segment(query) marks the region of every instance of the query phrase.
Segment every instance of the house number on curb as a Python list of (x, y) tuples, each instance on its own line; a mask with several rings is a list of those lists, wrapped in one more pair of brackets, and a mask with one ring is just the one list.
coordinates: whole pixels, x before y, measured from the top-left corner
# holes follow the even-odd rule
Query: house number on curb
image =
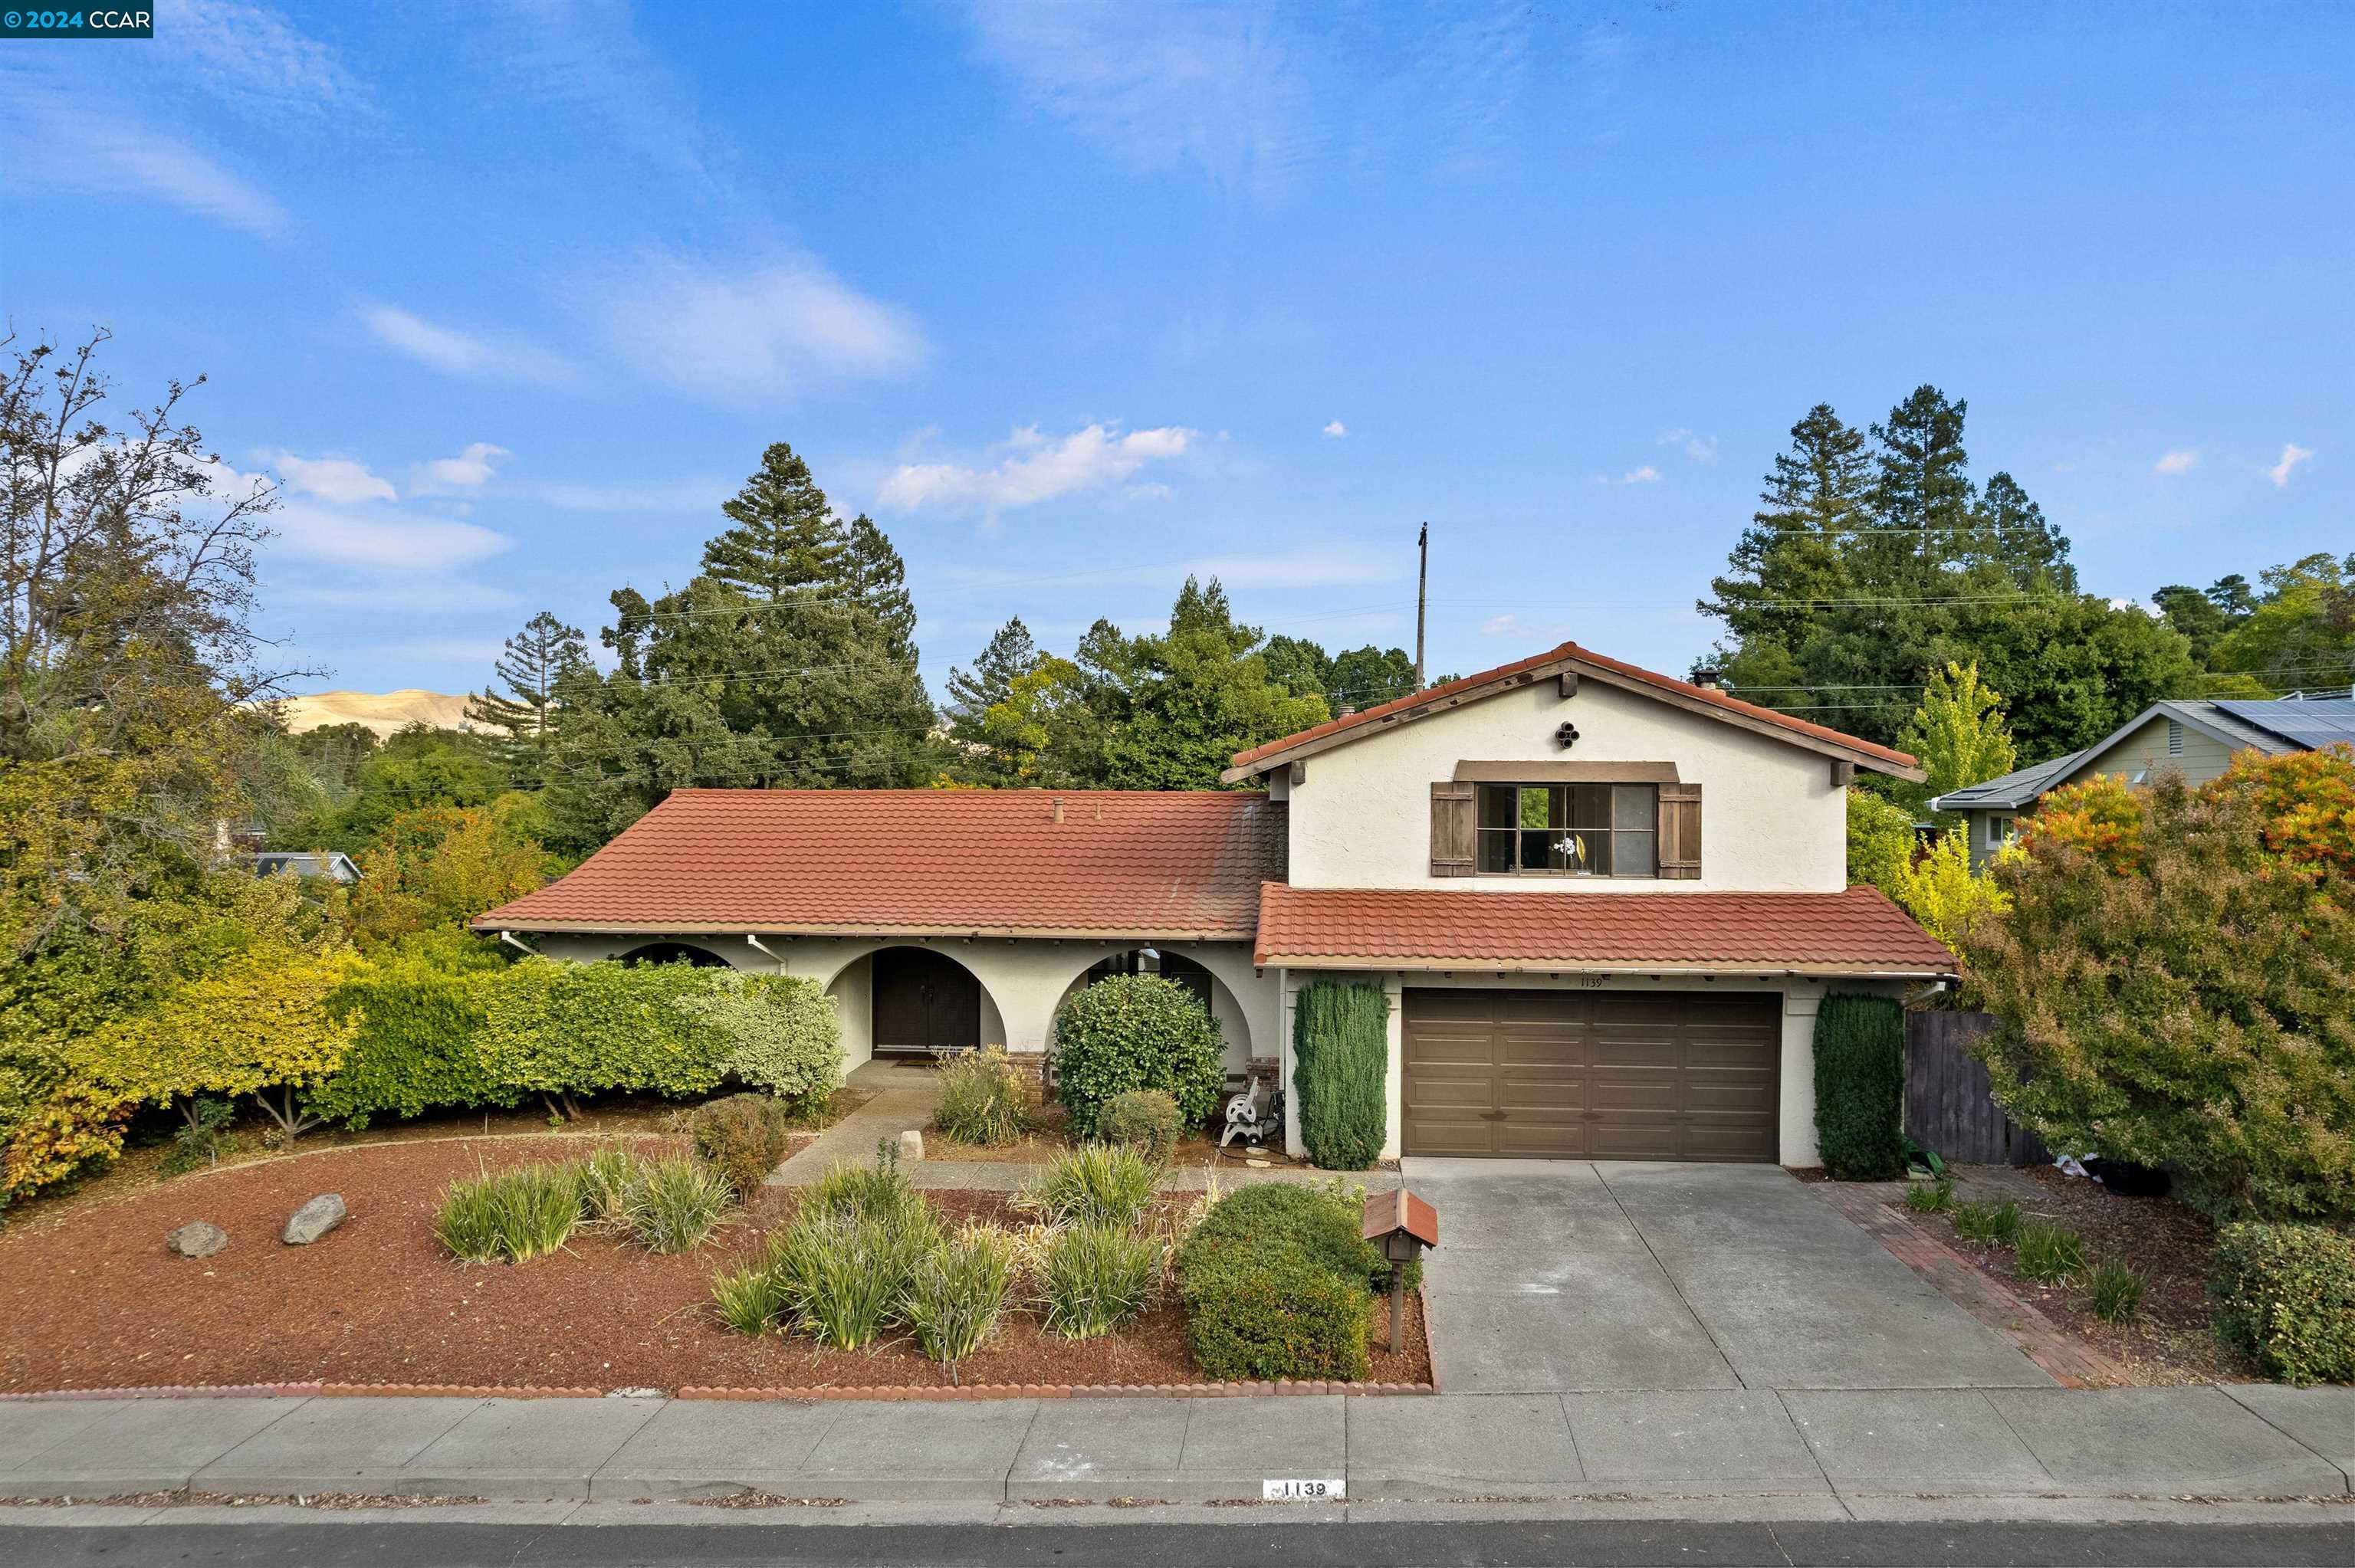
[(1324, 1479), (1263, 1479), (1263, 1499), (1268, 1501), (1320, 1500), (1344, 1500), (1346, 1494), (1345, 1481), (1337, 1478)]

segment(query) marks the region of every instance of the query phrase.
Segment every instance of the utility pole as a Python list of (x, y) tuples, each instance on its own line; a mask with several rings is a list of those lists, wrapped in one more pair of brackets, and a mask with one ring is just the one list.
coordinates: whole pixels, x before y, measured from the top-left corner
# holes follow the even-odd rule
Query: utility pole
[(1422, 690), (1425, 683), (1425, 612), (1427, 590), (1428, 525), (1426, 521), (1420, 527), (1418, 537), (1419, 562), (1416, 644), (1414, 668), (1416, 690)]

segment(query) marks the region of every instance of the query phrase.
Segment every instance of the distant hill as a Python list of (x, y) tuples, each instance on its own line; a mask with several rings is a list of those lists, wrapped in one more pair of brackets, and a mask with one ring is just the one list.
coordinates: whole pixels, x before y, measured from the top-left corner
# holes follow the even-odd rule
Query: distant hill
[(473, 729), (464, 715), (469, 697), (415, 689), (406, 689), (381, 694), (337, 691), (286, 698), (279, 709), (288, 732), (297, 734), (330, 725), (350, 722), (364, 724), (382, 737), (417, 722), (444, 729)]

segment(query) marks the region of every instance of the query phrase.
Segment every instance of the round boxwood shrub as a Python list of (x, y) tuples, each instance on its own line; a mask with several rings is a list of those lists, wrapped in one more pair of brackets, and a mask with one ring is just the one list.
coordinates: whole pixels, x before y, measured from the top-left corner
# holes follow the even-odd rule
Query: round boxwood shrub
[(1133, 1148), (1159, 1162), (1168, 1159), (1185, 1128), (1174, 1097), (1158, 1088), (1123, 1091), (1106, 1102), (1099, 1118), (1099, 1131), (1103, 1141)]
[(1179, 1289), (1186, 1309), (1188, 1350), (1205, 1374), (1221, 1380), (1360, 1380), (1369, 1374), (1368, 1329), (1374, 1300), (1359, 1280), (1281, 1252), (1259, 1254), (1229, 1248), (1198, 1255), (1193, 1268), (1181, 1276)]
[(1156, 975), (1115, 975), (1086, 987), (1064, 1001), (1054, 1023), (1054, 1066), (1057, 1096), (1069, 1111), (1073, 1128), (1083, 1137), (1097, 1138), (1103, 1108), (1114, 1097), (1133, 1089), (1158, 1089), (1169, 1095), (1188, 1124), (1204, 1123), (1217, 1109), (1225, 1081), (1223, 1037), (1216, 1022), (1191, 990)]

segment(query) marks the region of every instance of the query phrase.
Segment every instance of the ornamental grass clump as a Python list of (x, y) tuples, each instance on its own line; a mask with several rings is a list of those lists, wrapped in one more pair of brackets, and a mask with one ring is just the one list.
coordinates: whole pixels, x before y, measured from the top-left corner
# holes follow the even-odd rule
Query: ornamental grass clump
[(887, 1141), (878, 1140), (876, 1162), (867, 1167), (838, 1160), (804, 1190), (796, 1214), (879, 1216), (911, 1223), (920, 1213), (929, 1213), (930, 1206), (900, 1167), (897, 1148)]
[(496, 1262), (501, 1255), (498, 1205), (488, 1177), (453, 1181), (442, 1192), (434, 1219), (435, 1237), (456, 1257), (471, 1263)]
[(1095, 1220), (1085, 1220), (1062, 1225), (1046, 1241), (1036, 1269), (1037, 1302), (1048, 1330), (1075, 1340), (1104, 1335), (1141, 1313), (1157, 1293), (1164, 1263), (1164, 1247), (1160, 1237)]
[(960, 1053), (943, 1061), (936, 1075), (941, 1099), (933, 1117), (933, 1127), (946, 1137), (966, 1144), (992, 1146), (1012, 1143), (1023, 1136), (1029, 1124), (1029, 1086), (1000, 1045)]
[(1966, 1242), (1986, 1245), (2010, 1245), (2017, 1238), (2022, 1223), (2017, 1202), (2006, 1200), (2001, 1202), (1979, 1201), (1957, 1204), (1952, 1212), (1952, 1222), (1958, 1237)]
[(714, 1309), (724, 1328), (749, 1336), (756, 1336), (775, 1328), (786, 1304), (783, 1291), (773, 1269), (759, 1262), (720, 1271), (713, 1279)]
[(1954, 1208), (1955, 1202), (1952, 1181), (1943, 1181), (1909, 1186), (1904, 1200), (1909, 1211), (1922, 1214), (1933, 1214), (1948, 1212)]
[(591, 1153), (580, 1165), (580, 1181), (583, 1216), (589, 1223), (617, 1227), (624, 1224), (630, 1192), (645, 1174), (645, 1161), (634, 1150), (620, 1145), (603, 1145)]
[(2084, 1268), (2084, 1251), (2081, 1237), (2064, 1227), (2040, 1222), (2020, 1224), (2014, 1241), (2015, 1266), (2021, 1277), (2040, 1284), (2057, 1285), (2065, 1283)]
[(659, 1255), (689, 1251), (711, 1236), (735, 1199), (734, 1188), (716, 1169), (698, 1161), (677, 1157), (645, 1162), (636, 1181), (626, 1189), (621, 1217), (628, 1234), (640, 1245)]
[(2130, 1266), (2117, 1260), (2106, 1260), (2094, 1267), (2088, 1278), (2090, 1309), (2098, 1319), (2114, 1324), (2125, 1323), (2136, 1315), (2147, 1287), (2146, 1277)]
[(567, 1163), (535, 1162), (512, 1168), (488, 1178), (498, 1249), (514, 1263), (521, 1264), (560, 1249), (581, 1220), (582, 1198), (579, 1166)]
[(1138, 1148), (1094, 1143), (1058, 1155), (1027, 1182), (1015, 1202), (1025, 1211), (1039, 1213), (1052, 1224), (1092, 1224), (1121, 1229), (1138, 1228), (1151, 1205), (1164, 1169), (1160, 1162)]
[(910, 1277), (900, 1305), (900, 1315), (926, 1356), (948, 1367), (954, 1381), (957, 1363), (977, 1351), (992, 1337), (1019, 1277), (1016, 1240), (1002, 1228), (971, 1224), (920, 1259)]
[(908, 1216), (847, 1213), (799, 1214), (772, 1238), (767, 1259), (782, 1304), (782, 1316), (795, 1328), (828, 1348), (857, 1351), (876, 1340), (897, 1319), (907, 1289), (922, 1260), (941, 1245), (938, 1223), (925, 1212), (926, 1224), (906, 1224)]

